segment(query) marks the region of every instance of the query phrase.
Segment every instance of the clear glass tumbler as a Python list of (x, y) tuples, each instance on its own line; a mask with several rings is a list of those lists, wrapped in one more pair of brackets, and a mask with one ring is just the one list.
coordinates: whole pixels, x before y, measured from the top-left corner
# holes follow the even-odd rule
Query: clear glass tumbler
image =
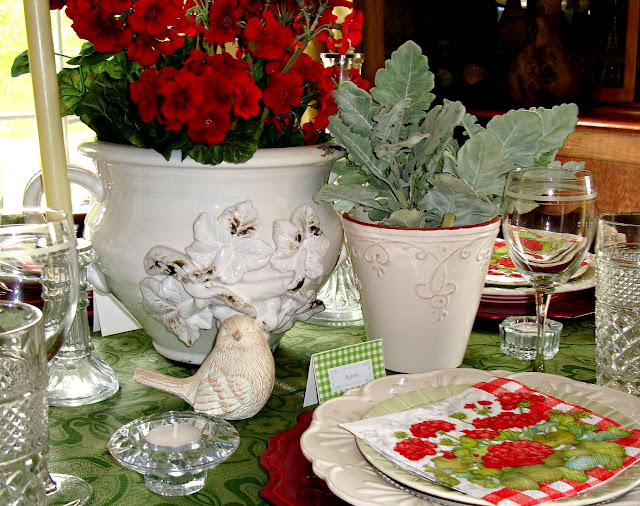
[(17, 302), (0, 302), (0, 505), (17, 504), (46, 505), (45, 484), (48, 475), (47, 471), (48, 439), (47, 411), (48, 407), (46, 390), (48, 380), (46, 354), (44, 348), (42, 312), (34, 306)]
[(629, 213), (607, 213), (600, 215), (596, 243), (596, 372), (598, 384), (618, 389), (634, 395), (640, 395), (640, 211)]

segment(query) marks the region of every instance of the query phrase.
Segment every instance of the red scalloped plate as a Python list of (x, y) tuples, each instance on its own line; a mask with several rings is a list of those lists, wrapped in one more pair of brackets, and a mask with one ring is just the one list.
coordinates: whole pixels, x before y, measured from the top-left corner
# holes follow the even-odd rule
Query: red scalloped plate
[(300, 447), (300, 438), (302, 434), (310, 425), (313, 415), (313, 411), (306, 411), (299, 415), (297, 425), (290, 429), (281, 432), (273, 436), (269, 441), (267, 448), (260, 457), (260, 463), (269, 474), (269, 480), (259, 493), (264, 499), (277, 506), (326, 506), (342, 506), (348, 504), (337, 497), (329, 490), (324, 480), (317, 477), (313, 472), (311, 463), (304, 456)]

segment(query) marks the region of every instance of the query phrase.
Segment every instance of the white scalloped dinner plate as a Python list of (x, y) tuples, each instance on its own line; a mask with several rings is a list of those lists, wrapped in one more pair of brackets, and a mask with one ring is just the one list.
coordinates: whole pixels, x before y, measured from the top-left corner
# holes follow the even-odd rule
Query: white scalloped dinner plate
[[(576, 404), (584, 405), (624, 425), (640, 427), (640, 399), (621, 392), (568, 379), (560, 376), (537, 373), (513, 373), (505, 371), (485, 371), (473, 369), (449, 369), (417, 374), (387, 376), (373, 381), (361, 388), (350, 390), (340, 397), (327, 401), (316, 408), (311, 425), (301, 436), (301, 450), (312, 463), (314, 472), (325, 481), (335, 494), (351, 504), (369, 505), (409, 506), (447, 504), (489, 504), (477, 499), (428, 482), (430, 500), (424, 499), (393, 485), (370, 464), (359, 450), (353, 435), (338, 424), (361, 419), (375, 407), (396, 396), (404, 404), (415, 395), (426, 395), (428, 402), (433, 402), (457, 392), (466, 385), (470, 385), (494, 376), (513, 378), (529, 386)], [(582, 494), (561, 500), (562, 506), (579, 506), (605, 501), (621, 506), (637, 506), (640, 502), (640, 488), (633, 488), (640, 480), (640, 469), (637, 465), (631, 467), (613, 480), (590, 490), (590, 494), (601, 494), (596, 498)], [(403, 397), (406, 393), (420, 390), (424, 392)], [(387, 404), (380, 409), (388, 409)]]
[[(591, 263), (583, 275), (564, 284), (557, 287), (553, 293), (560, 293), (571, 292), (589, 289), (594, 287), (596, 282), (595, 270), (595, 263)], [(500, 296), (500, 298), (506, 298), (516, 296), (532, 296), (536, 293), (531, 286), (516, 286), (512, 287), (500, 286), (494, 286), (484, 285), (482, 293), (482, 297), (491, 296)]]

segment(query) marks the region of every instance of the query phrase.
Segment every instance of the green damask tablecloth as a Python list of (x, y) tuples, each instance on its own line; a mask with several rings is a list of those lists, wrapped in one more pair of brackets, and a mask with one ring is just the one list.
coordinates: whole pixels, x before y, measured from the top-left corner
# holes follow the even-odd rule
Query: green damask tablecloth
[[(270, 438), (277, 433), (294, 426), (300, 413), (306, 384), (310, 355), (315, 352), (332, 349), (365, 340), (364, 327), (333, 328), (299, 323), (284, 337), (275, 355), (276, 367), (276, 383), (270, 400), (260, 413), (252, 419), (232, 422), (242, 436), (240, 446), (230, 459), (209, 473), (205, 489), (198, 493), (184, 498), (160, 497), (148, 491), (141, 476), (118, 465), (107, 451), (107, 440), (120, 426), (134, 419), (171, 410), (190, 410), (189, 406), (177, 397), (138, 385), (131, 380), (136, 367), (145, 365), (171, 375), (183, 377), (191, 375), (196, 369), (173, 363), (161, 356), (152, 348), (150, 340), (142, 330), (106, 337), (94, 337), (97, 352), (118, 372), (120, 391), (108, 400), (88, 406), (71, 408), (50, 408), (50, 471), (79, 475), (94, 487), (94, 505), (248, 505), (265, 503), (258, 494), (269, 478), (258, 461)], [(559, 354), (547, 363), (547, 372), (587, 382), (595, 381), (594, 317), (565, 320)], [(500, 353), (497, 321), (477, 319), (462, 367), (519, 371), (529, 370), (529, 363), (519, 361)]]

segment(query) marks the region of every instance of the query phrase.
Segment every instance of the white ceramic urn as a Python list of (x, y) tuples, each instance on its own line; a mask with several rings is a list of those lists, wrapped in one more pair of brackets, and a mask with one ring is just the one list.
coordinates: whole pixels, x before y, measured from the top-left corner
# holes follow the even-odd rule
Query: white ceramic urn
[(130, 311), (152, 338), (154, 347), (164, 356), (177, 361), (200, 364), (210, 351), (220, 322), (234, 314), (245, 314), (255, 319), (263, 329), (272, 348), (297, 319), (305, 319), (323, 308), (316, 300), (316, 288), (329, 276), (336, 264), (342, 245), (343, 235), (339, 217), (329, 204), (314, 202), (313, 197), (328, 178), (332, 161), (343, 155), (342, 151), (325, 145), (260, 150), (245, 164), (202, 165), (175, 152), (168, 162), (156, 151), (91, 141), (80, 146), (80, 152), (94, 160), (99, 175), (80, 170), (69, 171), (69, 179), (86, 187), (97, 196), (99, 202), (87, 216), (85, 232), (99, 256), (96, 264), (109, 290)]

